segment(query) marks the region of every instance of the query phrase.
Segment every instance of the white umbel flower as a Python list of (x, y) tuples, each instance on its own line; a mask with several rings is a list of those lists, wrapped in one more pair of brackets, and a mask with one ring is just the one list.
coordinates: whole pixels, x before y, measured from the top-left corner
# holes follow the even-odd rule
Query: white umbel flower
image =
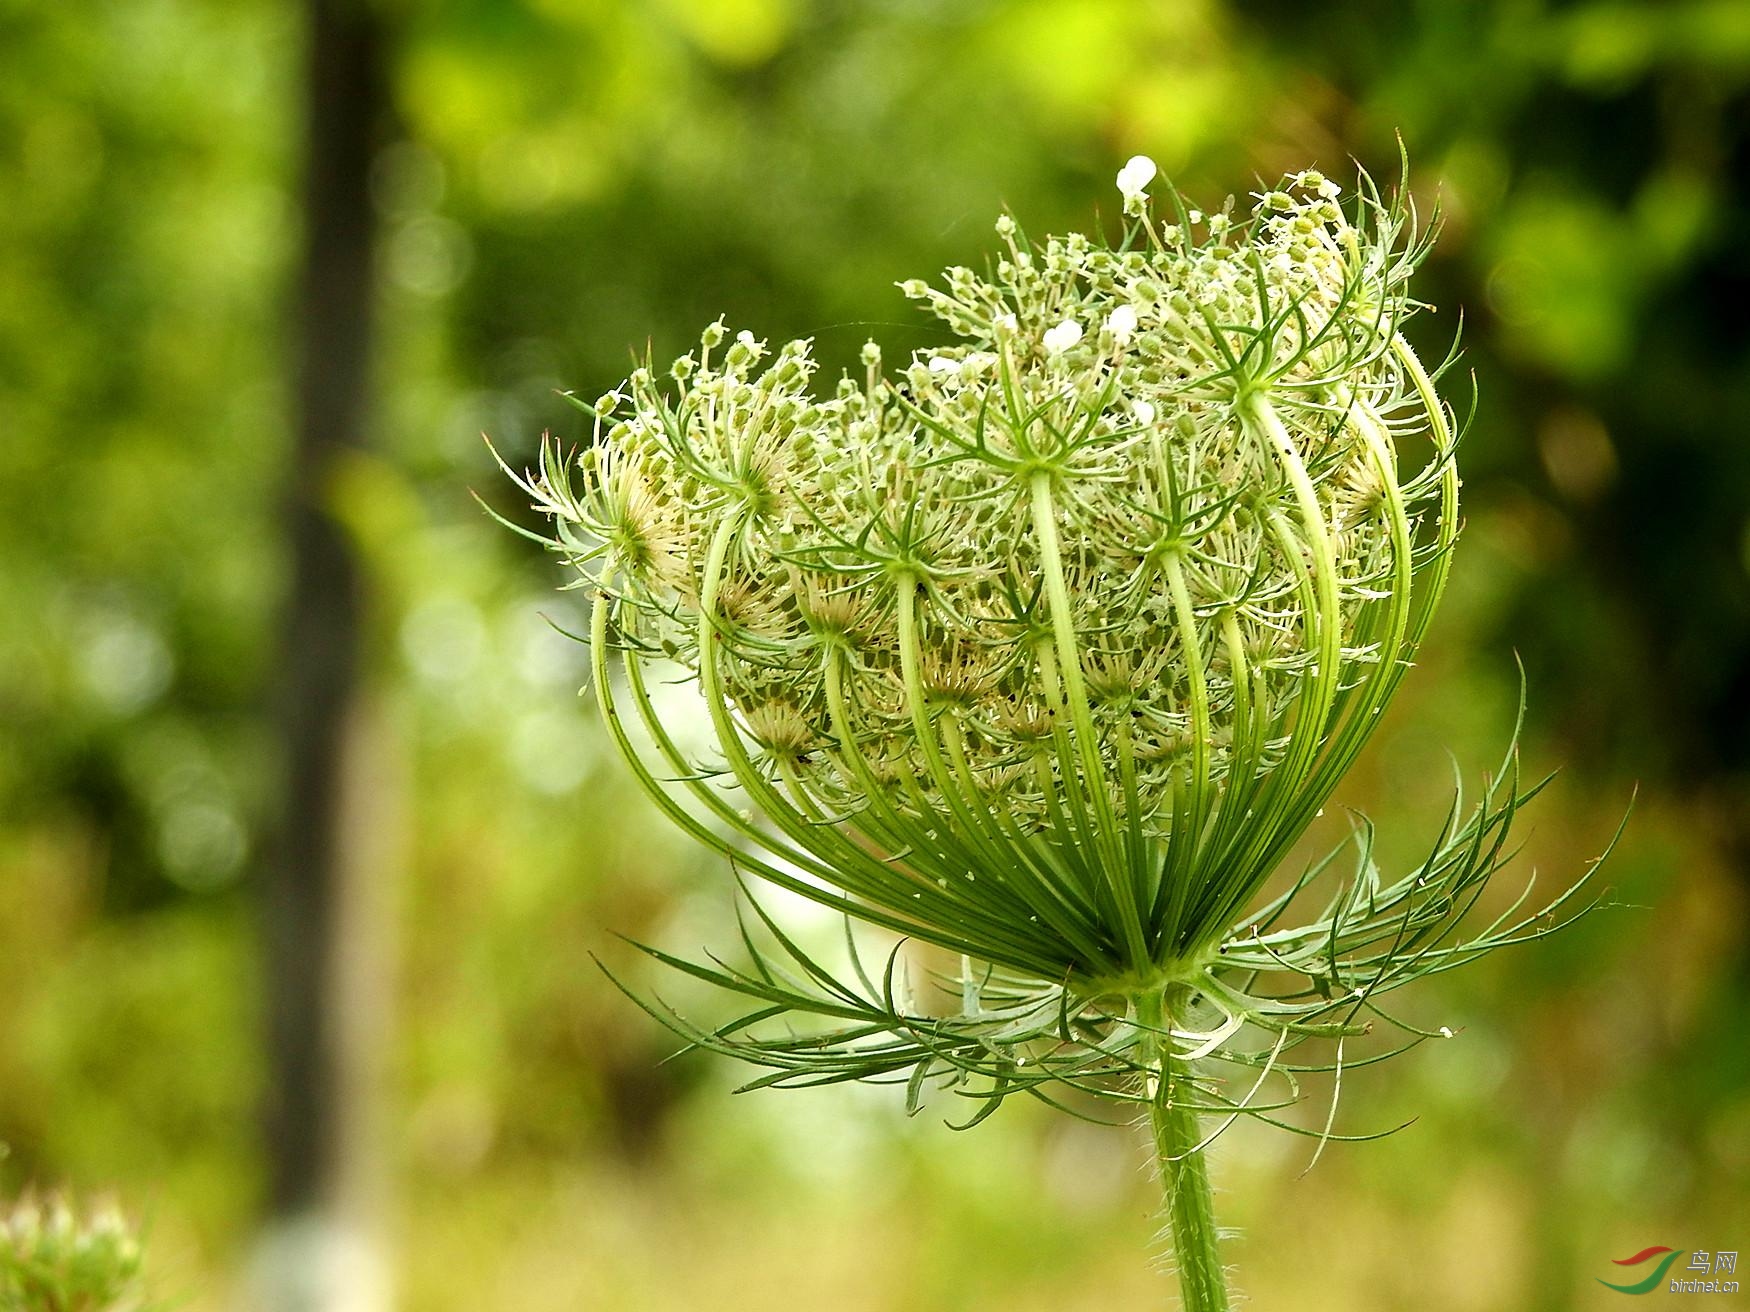
[(1130, 305), (1120, 305), (1111, 312), (1106, 321), (1106, 330), (1117, 343), (1122, 344), (1127, 343), (1137, 330), (1138, 322), (1135, 310)]
[(1146, 155), (1136, 155), (1129, 159), (1116, 175), (1116, 185), (1124, 200), (1124, 206), (1127, 213), (1140, 213), (1147, 198), (1147, 187), (1157, 175), (1157, 164)]
[(1060, 355), (1080, 341), (1084, 334), (1083, 326), (1074, 319), (1065, 319), (1043, 333), (1043, 344), (1048, 354)]

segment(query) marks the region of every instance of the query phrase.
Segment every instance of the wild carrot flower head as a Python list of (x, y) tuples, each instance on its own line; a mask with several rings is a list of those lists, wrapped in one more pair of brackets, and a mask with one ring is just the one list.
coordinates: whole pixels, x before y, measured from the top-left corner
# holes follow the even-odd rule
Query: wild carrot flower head
[[(1449, 410), (1401, 331), (1418, 308), (1407, 282), (1428, 247), (1405, 200), (1382, 198), (1366, 180), (1346, 209), (1329, 181), (1310, 171), (1209, 215), (1147, 197), (1155, 165), (1138, 156), (1117, 176), (1128, 224), (1117, 246), (1077, 234), (1034, 242), (1005, 214), (993, 264), (900, 286), (944, 323), (949, 339), (886, 368), (878, 346), (864, 348), (864, 374), (818, 390), (808, 341), (769, 345), (716, 324), (663, 376), (646, 366), (592, 408), (593, 444), (575, 459), (550, 446), (526, 486), (593, 599), (596, 691), (621, 748), (672, 819), (755, 874), (872, 924), (964, 954), (965, 1014), (923, 1023), (885, 981), (833, 982), (804, 956), (800, 984), (768, 973), (685, 967), (785, 1010), (843, 1023), (836, 1036), (691, 1031), (696, 1040), (777, 1066), (775, 1079), (980, 1072), (999, 1090), (1124, 1073), (1135, 1040), (1134, 999), (1169, 986), (1192, 991), (1211, 1023), (1179, 1035), (1192, 1055), (1254, 1060), (1233, 1038), (1247, 1020), (1285, 1045), (1354, 1029), (1357, 1001), (1535, 928), (1519, 923), (1467, 944), (1438, 946), (1470, 891), (1493, 869), (1517, 796), (1510, 782), (1447, 827), (1426, 865), (1387, 885), (1359, 829), (1356, 891), (1308, 929), (1266, 932), (1282, 909), (1252, 904), (1355, 757), (1410, 664), (1443, 588), (1457, 526), (1456, 439)], [(710, 760), (690, 760), (645, 693), (650, 660), (676, 661), (696, 679), (716, 735)], [(1254, 994), (1258, 972), (1286, 973), (1319, 986)], [(649, 733), (654, 760), (634, 748), (628, 714)]]

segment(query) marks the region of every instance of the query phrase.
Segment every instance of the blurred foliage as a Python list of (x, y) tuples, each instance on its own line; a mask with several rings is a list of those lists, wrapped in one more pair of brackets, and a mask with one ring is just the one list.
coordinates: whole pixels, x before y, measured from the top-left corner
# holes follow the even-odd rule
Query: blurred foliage
[[(1433, 334), (1464, 328), (1481, 395), (1466, 459), (1469, 524), (1451, 598), (1410, 687), (1349, 786), (1389, 835), (1438, 819), (1451, 751), (1480, 768), (1510, 726), (1516, 648), (1529, 668), (1536, 767), (1565, 764), (1526, 855), (1561, 878), (1598, 849), (1638, 780), (1642, 799), (1612, 874), (1628, 910), (1420, 998), (1416, 1015), (1463, 1031), (1380, 1080), (1352, 1080), (1342, 1120), (1356, 1131), (1422, 1118), (1386, 1143), (1332, 1153), (1303, 1181), (1293, 1142), (1239, 1134), (1215, 1165), (1246, 1235), (1233, 1252), (1260, 1307), (1585, 1308), (1610, 1257), (1655, 1243), (1737, 1248), (1750, 1233), (1750, 1039), (1744, 1005), (1750, 817), (1750, 272), (1750, 7), (1728, 0), (1233, 5), (1206, 0), (461, 0), (426, 7), (382, 0), (396, 27), (396, 141), (377, 161), (383, 324), (377, 442), (331, 489), (373, 571), (373, 716), (388, 750), (371, 801), (397, 862), (398, 1041), (390, 1100), (407, 1307), (767, 1307), (772, 1289), (832, 1309), (1103, 1308), (1162, 1297), (1134, 1256), (1153, 1226), (1127, 1136), (1020, 1112), (961, 1139), (853, 1091), (725, 1101), (726, 1071), (699, 1060), (658, 1065), (664, 1039), (599, 979), (587, 951), (616, 956), (609, 927), (683, 947), (718, 946), (728, 881), (660, 827), (611, 762), (580, 700), (581, 654), (544, 622), (577, 623), (549, 565), (479, 515), (469, 485), (513, 515), (478, 436), (522, 460), (545, 428), (580, 433), (553, 389), (605, 390), (641, 350), (668, 357), (718, 312), (764, 336), (814, 335), (830, 365), (874, 334), (894, 352), (934, 340), (889, 284), (903, 273), (978, 259), (1002, 204), (1040, 233), (1113, 218), (1115, 165), (1137, 150), (1205, 198), (1311, 163), (1343, 178), (1349, 155), (1389, 176), (1402, 133), (1422, 201), (1441, 195), (1448, 228), (1428, 272)], [(158, 0), (62, 6), (0, 0), (0, 603), (0, 1142), (0, 1183), (112, 1184), (153, 1214), (155, 1247), (197, 1308), (213, 1306), (242, 1258), (260, 1178), (253, 1127), (260, 1082), (251, 878), (274, 769), (264, 718), (282, 566), (277, 514), (286, 438), (282, 319), (296, 234), (300, 12), (285, 0)]]

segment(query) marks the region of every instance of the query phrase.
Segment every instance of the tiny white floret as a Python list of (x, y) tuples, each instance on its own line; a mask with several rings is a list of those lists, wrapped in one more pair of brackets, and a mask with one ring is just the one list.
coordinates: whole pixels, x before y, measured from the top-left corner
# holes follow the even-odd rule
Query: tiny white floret
[(1134, 309), (1127, 305), (1119, 305), (1106, 319), (1106, 328), (1115, 341), (1121, 344), (1127, 342), (1137, 329), (1137, 316)]
[(1047, 352), (1054, 355), (1062, 353), (1080, 341), (1084, 334), (1084, 330), (1080, 323), (1073, 319), (1066, 319), (1046, 331), (1043, 336), (1043, 344)]
[(993, 326), (998, 332), (1013, 333), (1018, 330), (1018, 321), (1016, 316), (1009, 312), (1003, 312), (996, 315), (993, 321)]
[(1145, 426), (1151, 425), (1154, 421), (1156, 416), (1156, 409), (1153, 404), (1145, 400), (1135, 400), (1131, 407), (1133, 415), (1139, 424)]
[(1157, 164), (1146, 155), (1137, 155), (1130, 158), (1116, 175), (1116, 185), (1124, 199), (1126, 211), (1140, 210), (1142, 201), (1147, 197), (1146, 189), (1157, 174)]
[(1443, 1038), (1450, 1038), (1454, 1037), (1454, 1033), (1448, 1026), (1440, 1026), (1440, 1032)]
[(927, 365), (929, 372), (935, 374), (954, 373), (960, 371), (961, 365), (959, 361), (951, 357), (940, 355), (933, 355), (928, 361)]

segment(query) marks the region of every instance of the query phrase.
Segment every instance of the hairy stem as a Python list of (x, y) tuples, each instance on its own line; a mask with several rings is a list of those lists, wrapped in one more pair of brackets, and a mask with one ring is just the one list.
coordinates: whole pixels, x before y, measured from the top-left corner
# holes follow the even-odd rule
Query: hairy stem
[[(1169, 1037), (1163, 1032), (1144, 1039), (1152, 1049), (1154, 1072), (1150, 1077), (1150, 1118), (1154, 1147), (1171, 1230), (1173, 1255), (1179, 1276), (1184, 1312), (1228, 1312), (1229, 1302), (1200, 1127), (1190, 1063), (1175, 1054)], [(1152, 1030), (1166, 1031), (1171, 1013), (1159, 993), (1139, 999), (1138, 1020)]]

